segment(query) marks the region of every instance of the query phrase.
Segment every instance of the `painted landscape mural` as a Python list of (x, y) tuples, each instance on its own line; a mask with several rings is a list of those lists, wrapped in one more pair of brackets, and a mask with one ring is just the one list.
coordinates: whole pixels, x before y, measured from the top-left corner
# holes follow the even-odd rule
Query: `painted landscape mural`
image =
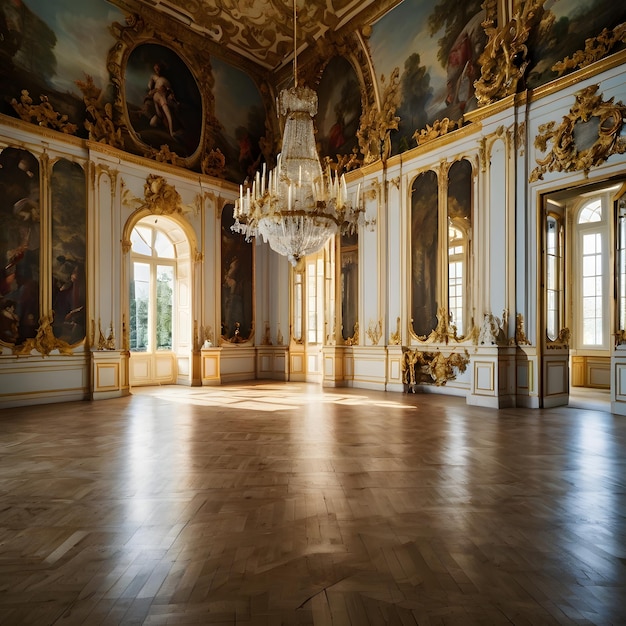
[[(145, 145), (157, 150), (164, 144), (183, 157), (217, 148), (226, 156), (223, 177), (240, 183), (260, 166), (270, 147), (261, 144), (266, 134), (266, 113), (259, 89), (249, 76), (217, 58), (211, 58), (210, 102), (199, 102), (206, 92), (197, 84), (196, 69), (185, 63), (175, 51), (155, 42), (132, 49), (120, 89), (125, 90), (131, 129), (139, 139), (125, 149), (139, 153)], [(483, 0), (405, 0), (373, 24), (369, 43), (375, 77), (382, 91), (397, 67), (400, 95), (398, 130), (392, 132), (392, 152), (396, 154), (415, 146), (414, 133), (443, 118), (455, 120), (477, 107), (474, 84), (480, 77), (479, 58), (486, 44)], [(0, 0), (0, 113), (17, 116), (11, 99), (19, 99), (25, 89), (36, 104), (42, 96), (75, 126), (74, 134), (86, 138), (85, 120), (86, 108), (77, 82), (90, 75), (104, 102), (113, 100), (113, 87), (107, 69), (107, 56), (117, 42), (110, 26), (125, 23), (125, 14), (111, 2), (104, 0)], [(525, 87), (534, 88), (558, 77), (552, 66), (585, 46), (585, 40), (626, 21), (626, 4), (609, 0), (546, 0), (537, 11), (539, 18), (528, 39), (530, 60)], [(318, 122), (320, 150), (323, 157), (349, 153), (355, 146), (355, 123), (361, 107), (355, 86), (356, 74), (345, 59), (337, 58), (329, 61), (319, 84), (320, 112)], [(171, 83), (171, 100), (146, 99), (152, 74), (159, 73)], [(215, 116), (215, 133), (203, 140), (198, 138), (204, 115)], [(186, 166), (200, 168), (200, 159), (190, 159)]]
[[(463, 113), (477, 108), (473, 82), (480, 78), (479, 58), (487, 42), (482, 24), (485, 18), (482, 0), (470, 0), (460, 3), (455, 0), (405, 0), (374, 25), (369, 44), (379, 81), (388, 80), (395, 68), (399, 68), (401, 98), (398, 114), (401, 118), (398, 131), (392, 133), (393, 154), (415, 146), (414, 132), (439, 119), (458, 120)], [(612, 28), (626, 21), (626, 5), (608, 0), (547, 0), (538, 12), (539, 19), (529, 38), (528, 44), (531, 63), (528, 72), (527, 87), (534, 88), (559, 77), (552, 65), (584, 48), (586, 38), (597, 36), (604, 28)]]

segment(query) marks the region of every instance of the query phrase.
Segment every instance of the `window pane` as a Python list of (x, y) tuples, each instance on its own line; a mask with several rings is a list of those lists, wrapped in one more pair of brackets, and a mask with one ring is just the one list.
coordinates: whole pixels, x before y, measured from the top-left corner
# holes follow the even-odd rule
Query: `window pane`
[(155, 249), (157, 253), (160, 258), (175, 258), (175, 251), (174, 246), (169, 238), (162, 231), (157, 231), (155, 239)]
[(173, 292), (174, 274), (173, 267), (157, 265), (156, 288), (156, 350), (172, 350), (172, 330)]
[(148, 348), (148, 325), (149, 305), (150, 283), (150, 267), (148, 264), (135, 262), (133, 265), (133, 279), (130, 286), (131, 290), (130, 297), (130, 351), (145, 352)]
[(597, 199), (590, 202), (580, 211), (578, 223), (583, 224), (597, 222), (602, 221), (602, 213), (601, 200)]
[(132, 251), (138, 254), (149, 256), (152, 254), (151, 241), (151, 237), (152, 233), (151, 229), (144, 226), (136, 226), (131, 233), (131, 239)]
[(596, 238), (595, 234), (588, 234), (583, 236), (583, 254), (587, 255), (596, 254)]

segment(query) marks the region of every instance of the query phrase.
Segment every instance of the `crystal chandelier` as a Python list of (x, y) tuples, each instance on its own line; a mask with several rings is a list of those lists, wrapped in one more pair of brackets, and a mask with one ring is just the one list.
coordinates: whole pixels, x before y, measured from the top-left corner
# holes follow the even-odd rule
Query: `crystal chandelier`
[(276, 167), (267, 173), (265, 163), (262, 173), (257, 172), (253, 182), (245, 188), (240, 185), (240, 196), (235, 205), (233, 231), (244, 234), (247, 241), (259, 235), (278, 253), (287, 257), (294, 266), (302, 257), (320, 250), (332, 236), (338, 233), (349, 234), (355, 232), (359, 224), (364, 223), (363, 209), (359, 207), (360, 188), (358, 184), (354, 205), (350, 200), (344, 176), (333, 174), (328, 167), (324, 173), (316, 148), (313, 119), (317, 111), (317, 93), (297, 81), (296, 4), (294, 0), (294, 86), (281, 91), (277, 102), (279, 115), (285, 117), (281, 152), (278, 156)]

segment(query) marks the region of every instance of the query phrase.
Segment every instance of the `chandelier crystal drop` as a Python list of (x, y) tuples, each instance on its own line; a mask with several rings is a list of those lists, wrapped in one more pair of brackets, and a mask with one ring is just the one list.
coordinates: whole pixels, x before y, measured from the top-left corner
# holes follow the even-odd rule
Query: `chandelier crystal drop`
[(339, 176), (327, 167), (324, 172), (317, 152), (313, 119), (317, 112), (318, 99), (315, 91), (298, 83), (295, 39), (296, 9), (294, 0), (294, 86), (281, 91), (277, 102), (279, 115), (285, 119), (281, 150), (274, 169), (268, 172), (264, 163), (262, 173), (257, 172), (251, 185), (240, 186), (240, 196), (235, 205), (233, 231), (244, 234), (247, 240), (260, 235), (276, 252), (287, 257), (294, 266), (302, 257), (320, 250), (332, 236), (338, 233), (347, 234), (355, 232), (360, 224), (365, 224), (363, 209), (359, 207), (360, 183), (357, 188), (354, 204), (349, 197), (345, 176)]

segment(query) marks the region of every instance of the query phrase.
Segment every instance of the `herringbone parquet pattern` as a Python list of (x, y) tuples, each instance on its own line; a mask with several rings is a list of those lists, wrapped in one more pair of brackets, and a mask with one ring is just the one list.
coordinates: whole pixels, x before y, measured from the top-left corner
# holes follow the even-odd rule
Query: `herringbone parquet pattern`
[(325, 390), (315, 385), (251, 383), (213, 388), (138, 389), (131, 398), (14, 409), (0, 411), (0, 623), (4, 625), (146, 624), (279, 625), (579, 624), (626, 625), (626, 419), (593, 409), (493, 410), (466, 406), (464, 399), (434, 395), (408, 395), (358, 390)]

